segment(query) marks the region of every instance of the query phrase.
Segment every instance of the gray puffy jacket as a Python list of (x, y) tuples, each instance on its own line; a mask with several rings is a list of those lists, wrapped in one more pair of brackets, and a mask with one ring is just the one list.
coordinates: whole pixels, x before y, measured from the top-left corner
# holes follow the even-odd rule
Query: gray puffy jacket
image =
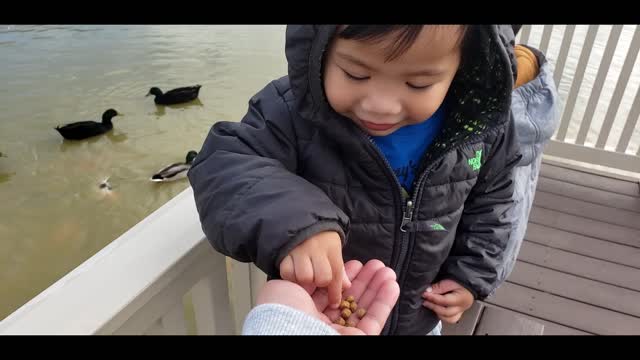
[(327, 230), (337, 231), (343, 239), (343, 260), (357, 259), (364, 262), (375, 257), (396, 270), (401, 290), (400, 298), (385, 327), (384, 334), (426, 334), (438, 323), (437, 315), (422, 306), (421, 294), (434, 281), (449, 278), (459, 282), (480, 299), (485, 298), (501, 283), (512, 267), (505, 265), (507, 259), (516, 255), (520, 239), (514, 239), (514, 169), (521, 159), (510, 108), (516, 66), (513, 54), (513, 32), (510, 26), (480, 26), (473, 40), (477, 55), (464, 61), (449, 90), (450, 111), (445, 126), (424, 155), (412, 195), (403, 192), (392, 170), (381, 153), (361, 129), (332, 110), (324, 96), (321, 75), (323, 53), (335, 31), (336, 26), (288, 26), (286, 36), (286, 54), (289, 66), (288, 75), (270, 83), (250, 100), (248, 112), (240, 122), (219, 122), (214, 125), (188, 174), (204, 232), (215, 249), (240, 261), (253, 262), (271, 277), (278, 277), (278, 264), (293, 248), (312, 235)]

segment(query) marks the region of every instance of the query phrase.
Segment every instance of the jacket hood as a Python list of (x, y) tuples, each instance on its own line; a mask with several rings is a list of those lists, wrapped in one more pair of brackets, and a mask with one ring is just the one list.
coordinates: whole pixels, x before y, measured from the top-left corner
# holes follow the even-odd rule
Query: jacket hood
[[(511, 92), (516, 76), (516, 62), (513, 51), (514, 39), (513, 28), (509, 25), (484, 25), (472, 27), (469, 40), (476, 51), (470, 56), (465, 57), (450, 87), (446, 100), (454, 102), (442, 133), (436, 139), (433, 146), (445, 148), (449, 145), (466, 139), (475, 134), (480, 134), (508, 120), (508, 112), (511, 100)], [(302, 117), (313, 122), (329, 133), (331, 137), (339, 142), (347, 142), (353, 139), (353, 131), (360, 131), (356, 126), (331, 109), (324, 92), (322, 76), (324, 54), (337, 29), (337, 25), (293, 25), (286, 28), (286, 55), (288, 63), (288, 72), (291, 88), (298, 101), (298, 111)], [(492, 74), (489, 79), (486, 74)]]

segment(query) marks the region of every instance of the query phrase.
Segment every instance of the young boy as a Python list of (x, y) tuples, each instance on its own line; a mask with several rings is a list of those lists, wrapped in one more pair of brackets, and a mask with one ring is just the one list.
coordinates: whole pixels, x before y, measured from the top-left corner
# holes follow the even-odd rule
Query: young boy
[(516, 62), (513, 52), (513, 31), (510, 26), (412, 25), (382, 26), (351, 25), (347, 26), (288, 26), (285, 45), (290, 74), (272, 82), (251, 99), (248, 114), (239, 122), (217, 122), (212, 128), (189, 174), (204, 232), (215, 249), (240, 261), (251, 261), (268, 274), (308, 286), (327, 287), (330, 304), (337, 307), (342, 289), (351, 285), (344, 273), (343, 261), (378, 259), (395, 271), (402, 292), (382, 334), (428, 334), (442, 321), (456, 322), (476, 299), (484, 299), (504, 281), (506, 251), (512, 248), (514, 169), (521, 158), (511, 113), (511, 93), (516, 77)]

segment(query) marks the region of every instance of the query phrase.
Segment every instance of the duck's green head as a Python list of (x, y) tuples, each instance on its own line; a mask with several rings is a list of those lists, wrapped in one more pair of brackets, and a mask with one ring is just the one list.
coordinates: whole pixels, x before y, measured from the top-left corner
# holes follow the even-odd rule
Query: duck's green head
[(186, 156), (186, 163), (191, 164), (196, 157), (198, 153), (195, 151), (191, 150), (191, 152), (190, 150)]
[(152, 87), (149, 91), (147, 95), (146, 96), (152, 95), (157, 96), (159, 96), (163, 94), (163, 92), (157, 87)]

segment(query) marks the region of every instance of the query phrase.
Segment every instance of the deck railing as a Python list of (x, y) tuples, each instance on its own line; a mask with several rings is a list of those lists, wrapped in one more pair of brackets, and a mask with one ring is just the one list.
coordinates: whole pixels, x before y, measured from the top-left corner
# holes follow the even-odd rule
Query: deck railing
[(554, 66), (554, 79), (561, 95), (562, 108), (560, 125), (545, 153), (553, 156), (640, 173), (640, 130), (637, 125), (640, 114), (640, 66), (636, 66), (640, 47), (640, 25), (524, 25), (516, 41), (533, 46), (546, 53)]

